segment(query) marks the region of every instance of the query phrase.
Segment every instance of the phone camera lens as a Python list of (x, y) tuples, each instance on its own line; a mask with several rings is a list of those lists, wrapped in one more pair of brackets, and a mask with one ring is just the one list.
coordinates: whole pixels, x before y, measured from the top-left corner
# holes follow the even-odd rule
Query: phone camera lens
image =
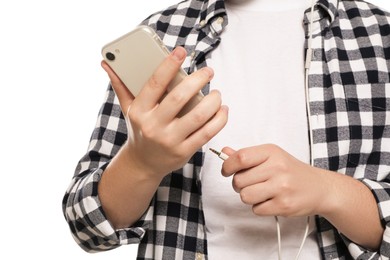
[(111, 61), (114, 61), (115, 59), (115, 55), (113, 53), (109, 52), (106, 53), (106, 58)]

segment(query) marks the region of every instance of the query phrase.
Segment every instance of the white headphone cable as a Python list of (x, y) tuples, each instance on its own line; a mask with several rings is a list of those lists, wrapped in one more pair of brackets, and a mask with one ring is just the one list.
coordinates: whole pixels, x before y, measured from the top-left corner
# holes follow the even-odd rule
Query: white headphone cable
[[(282, 258), (281, 253), (282, 255), (281, 243), (281, 239), (280, 226), (278, 218), (278, 216), (275, 216), (276, 225), (277, 231), (278, 249), (278, 259), (281, 260)], [(295, 260), (298, 260), (302, 250), (308, 234), (309, 230), (310, 221), (310, 217), (307, 217), (307, 219), (305, 231), (302, 241), (297, 254), (295, 258)]]
[[(309, 29), (308, 48), (306, 52), (305, 71), (305, 81), (306, 103), (308, 119), (309, 121), (311, 114), (309, 104), (309, 92), (308, 77), (311, 64), (312, 56), (312, 50), (313, 28), (314, 14), (315, 0), (311, 0), (311, 4), (310, 19)], [(294, 260), (298, 260), (306, 240), (309, 230), (310, 220), (310, 216), (308, 216), (304, 235), (300, 246), (297, 254)], [(282, 255), (281, 242), (280, 226), (278, 216), (275, 216), (277, 232), (278, 246), (278, 259), (281, 260), (282, 258), (281, 253)], [(310, 164), (313, 165), (313, 156), (312, 152), (313, 142), (313, 135), (311, 125), (312, 124), (308, 123), (309, 128), (310, 154)]]

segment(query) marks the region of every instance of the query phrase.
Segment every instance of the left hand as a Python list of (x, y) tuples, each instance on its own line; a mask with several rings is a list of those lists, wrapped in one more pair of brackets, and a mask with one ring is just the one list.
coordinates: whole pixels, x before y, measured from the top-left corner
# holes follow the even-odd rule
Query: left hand
[(242, 149), (238, 151), (225, 147), (222, 151), (230, 156), (223, 164), (222, 169), (222, 174), (226, 177), (233, 175), (233, 189), (240, 194), (242, 202), (252, 206), (255, 214), (261, 216), (283, 216), (287, 217), (296, 216), (307, 216), (321, 213), (326, 207), (326, 195), (328, 194), (325, 175), (323, 171), (300, 161), (276, 145), (266, 144)]
[(377, 203), (370, 189), (363, 183), (349, 176), (323, 169), (313, 167), (300, 161), (276, 145), (269, 144), (246, 148), (236, 151), (230, 148), (224, 148), (223, 152), (229, 156), (222, 165), (222, 173), (225, 177), (233, 175), (233, 187), (240, 195), (244, 204), (252, 205), (254, 214), (261, 216), (282, 216), (286, 217), (320, 215), (324, 217), (341, 233), (357, 244), (375, 251), (381, 244), (384, 228), (381, 224)]

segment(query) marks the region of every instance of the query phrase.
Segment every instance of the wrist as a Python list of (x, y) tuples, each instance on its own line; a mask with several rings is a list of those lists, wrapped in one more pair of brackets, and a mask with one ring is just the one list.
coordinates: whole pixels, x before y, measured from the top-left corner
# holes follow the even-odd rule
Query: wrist
[(342, 198), (340, 195), (340, 182), (342, 182), (341, 178), (346, 177), (344, 175), (334, 172), (322, 169), (318, 169), (319, 171), (320, 181), (318, 182), (321, 186), (319, 200), (315, 213), (329, 219), (333, 214), (337, 214), (342, 206), (343, 208)]
[(349, 176), (336, 172), (324, 171), (326, 181), (322, 184), (328, 188), (328, 195), (323, 197), (319, 210), (319, 214), (325, 218), (341, 233), (353, 242), (370, 249), (375, 250), (379, 248), (382, 239), (383, 231), (383, 227), (381, 226), (380, 217), (376, 201), (370, 189), (364, 183)]
[(322, 197), (322, 201), (319, 205), (318, 210), (318, 214), (324, 217), (332, 222), (332, 220), (340, 217), (341, 213), (343, 213), (347, 205), (355, 204), (359, 204), (358, 199), (353, 194), (361, 189), (360, 185), (361, 186), (365, 186), (361, 182), (349, 176), (340, 173), (327, 170), (321, 170), (322, 177), (321, 184), (324, 188), (325, 193)]
[(133, 146), (128, 142), (126, 142), (121, 149), (120, 153), (122, 154), (124, 164), (125, 164), (127, 169), (131, 169), (131, 172), (137, 174), (139, 178), (146, 180), (153, 180), (159, 182), (169, 173), (162, 172), (161, 170), (162, 166), (157, 163), (150, 163), (154, 161), (149, 158), (145, 154), (135, 150)]

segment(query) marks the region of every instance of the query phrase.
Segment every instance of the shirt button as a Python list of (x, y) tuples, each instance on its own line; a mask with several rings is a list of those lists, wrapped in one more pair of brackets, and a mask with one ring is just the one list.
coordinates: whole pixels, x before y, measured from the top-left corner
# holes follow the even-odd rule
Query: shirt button
[(224, 18), (222, 17), (218, 17), (216, 22), (219, 24), (222, 24), (224, 20)]
[(194, 50), (193, 53), (192, 51), (190, 55), (191, 59), (194, 59), (196, 54), (196, 53)]
[(201, 20), (199, 24), (200, 26), (201, 27), (202, 27), (206, 25), (206, 21), (205, 20)]
[(322, 55), (321, 50), (314, 50), (313, 52), (313, 56), (318, 59), (321, 58), (321, 53)]
[(199, 253), (196, 253), (196, 260), (202, 260), (203, 258), (203, 254)]

